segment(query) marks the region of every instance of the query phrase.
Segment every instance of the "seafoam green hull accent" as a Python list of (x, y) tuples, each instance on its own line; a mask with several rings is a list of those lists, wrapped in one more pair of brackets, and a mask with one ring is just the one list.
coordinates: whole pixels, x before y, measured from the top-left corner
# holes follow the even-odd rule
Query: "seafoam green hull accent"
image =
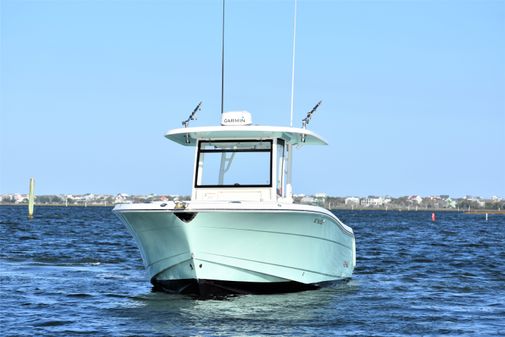
[(178, 218), (173, 211), (118, 211), (117, 213), (138, 243), (149, 277), (158, 280), (198, 279), (243, 282), (279, 282), (292, 281), (307, 284), (315, 284), (351, 278), (355, 263), (355, 251), (354, 236), (343, 227), (337, 219), (324, 213), (299, 211), (229, 210), (192, 210), (196, 215), (191, 221), (185, 222)]

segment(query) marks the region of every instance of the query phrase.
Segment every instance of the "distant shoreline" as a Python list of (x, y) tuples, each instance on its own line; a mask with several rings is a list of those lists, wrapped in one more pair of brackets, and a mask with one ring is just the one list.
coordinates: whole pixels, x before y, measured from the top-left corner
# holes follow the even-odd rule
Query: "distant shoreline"
[[(82, 204), (67, 204), (69, 205), (57, 203), (43, 204), (39, 204), (35, 203), (35, 207), (87, 207), (113, 207), (116, 205), (110, 204), (90, 204), (86, 205)], [(28, 207), (28, 203), (0, 203), (0, 207), (3, 206), (17, 206)]]
[[(386, 210), (408, 211), (412, 210), (427, 211), (479, 211), (487, 213), (501, 214), (500, 210), (505, 210), (505, 199), (495, 196), (488, 199), (472, 196), (467, 196), (460, 198), (452, 198), (448, 195), (443, 195), (423, 197), (416, 195), (398, 197), (382, 196), (352, 197), (330, 196), (324, 193), (318, 193), (313, 195), (298, 194), (293, 196), (293, 203), (319, 206), (334, 210)], [(188, 195), (158, 195), (154, 194), (144, 195), (130, 195), (121, 193), (116, 195), (89, 194), (81, 195), (38, 195), (35, 200), (36, 205), (43, 206), (92, 206), (111, 207), (117, 204), (163, 202), (176, 200), (189, 201), (192, 197)], [(15, 205), (26, 205), (28, 201), (28, 195), (22, 194), (0, 195), (0, 204)]]
[[(487, 214), (500, 215), (505, 215), (505, 210), (488, 209), (468, 210), (445, 208), (428, 208), (428, 209), (419, 207), (418, 209), (404, 207), (350, 207), (341, 206), (329, 209), (332, 211), (338, 211), (342, 210), (347, 211), (375, 211), (398, 212), (458, 212), (471, 215), (483, 215)], [(36, 207), (78, 207), (82, 208), (93, 207), (107, 207), (112, 208), (116, 205), (105, 204), (91, 204), (87, 205), (81, 204), (68, 204), (68, 205), (56, 203), (54, 204), (35, 204)], [(0, 206), (28, 207), (28, 203), (1, 203)]]

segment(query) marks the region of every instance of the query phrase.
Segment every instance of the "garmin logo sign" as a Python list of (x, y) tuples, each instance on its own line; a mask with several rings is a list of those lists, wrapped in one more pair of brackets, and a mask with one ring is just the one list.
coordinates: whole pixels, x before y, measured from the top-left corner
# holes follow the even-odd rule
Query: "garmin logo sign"
[(239, 124), (245, 123), (245, 118), (243, 117), (241, 118), (225, 118), (224, 121), (225, 124), (234, 123), (241, 123)]
[(250, 113), (246, 111), (239, 111), (235, 112), (226, 112), (222, 114), (221, 123), (221, 125), (226, 126), (244, 126), (251, 125), (252, 123), (252, 118)]

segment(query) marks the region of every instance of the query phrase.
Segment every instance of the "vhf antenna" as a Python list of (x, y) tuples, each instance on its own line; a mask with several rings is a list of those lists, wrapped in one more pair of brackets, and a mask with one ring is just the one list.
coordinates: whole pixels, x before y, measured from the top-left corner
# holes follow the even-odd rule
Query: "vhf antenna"
[(295, 70), (295, 63), (296, 41), (296, 29), (297, 7), (297, 0), (295, 0), (294, 3), (294, 9), (293, 30), (293, 36), (292, 57), (292, 68), (291, 89), (291, 94), (290, 115), (290, 127), (294, 126), (293, 125), (293, 120), (294, 98), (294, 92)]
[(224, 112), (224, 70), (225, 46), (225, 0), (223, 0), (222, 3), (222, 39), (221, 60), (221, 114), (225, 113)]
[(198, 104), (187, 119), (184, 121), (182, 121), (182, 125), (186, 128), (189, 126), (189, 122), (197, 119), (196, 115), (197, 111), (201, 110), (201, 108), (202, 102), (199, 102)]
[(309, 123), (312, 117), (312, 114), (315, 112), (322, 102), (323, 101), (319, 101), (307, 114), (307, 115), (302, 121), (302, 128), (304, 128), (305, 129)]

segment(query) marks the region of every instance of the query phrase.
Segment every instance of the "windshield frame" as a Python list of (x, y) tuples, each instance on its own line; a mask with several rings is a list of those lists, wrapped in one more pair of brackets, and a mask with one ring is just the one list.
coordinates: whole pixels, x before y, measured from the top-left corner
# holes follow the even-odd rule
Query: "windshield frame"
[[(272, 139), (230, 139), (226, 140), (199, 140), (197, 146), (197, 155), (195, 165), (194, 188), (249, 188), (253, 187), (260, 188), (271, 188), (273, 185), (273, 148), (274, 144)], [(203, 184), (199, 183), (200, 169), (206, 169), (200, 165), (201, 153), (245, 153), (248, 152), (253, 152), (257, 153), (264, 152), (269, 152), (269, 184), (221, 184)], [(262, 143), (269, 143), (269, 149), (253, 149), (249, 148), (245, 149), (203, 149), (203, 146), (209, 144), (217, 144), (220, 143), (249, 143), (253, 144)]]

